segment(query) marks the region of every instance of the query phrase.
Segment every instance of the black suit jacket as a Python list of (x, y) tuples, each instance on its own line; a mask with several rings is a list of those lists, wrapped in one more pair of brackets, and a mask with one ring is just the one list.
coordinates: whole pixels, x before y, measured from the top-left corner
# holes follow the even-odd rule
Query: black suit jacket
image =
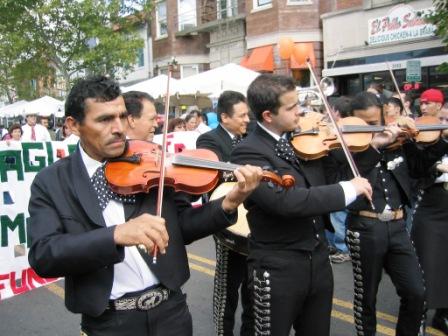
[(216, 128), (208, 132), (201, 134), (198, 138), (196, 144), (196, 148), (203, 148), (211, 150), (218, 155), (219, 161), (229, 162), (232, 149), (232, 140), (227, 131), (219, 124)]
[[(72, 312), (98, 316), (105, 310), (109, 299), (113, 282), (114, 264), (121, 262), (124, 257), (124, 248), (116, 245), (113, 238), (114, 227), (106, 227), (97, 198), (89, 179), (79, 149), (71, 155), (42, 170), (33, 181), (29, 206), (30, 220), (28, 231), (32, 243), (29, 253), (29, 263), (41, 277), (65, 277), (66, 294), (65, 299), (67, 308)], [(235, 216), (227, 216), (221, 208), (222, 198), (198, 208), (191, 207), (185, 194), (175, 193), (167, 189), (164, 198), (162, 217), (165, 218), (170, 241), (165, 255), (159, 255), (157, 264), (152, 264), (148, 255), (146, 258), (148, 265), (163, 285), (173, 290), (179, 290), (189, 277), (188, 262), (184, 245), (225, 228), (235, 222)], [(124, 204), (126, 221), (145, 212), (155, 214), (157, 190), (152, 190), (147, 194), (138, 194), (136, 204)]]
[(262, 183), (249, 197), (245, 203), (248, 221), (251, 231), (253, 245), (268, 248), (282, 248), (312, 251), (320, 243), (326, 244), (324, 233), (324, 221), (323, 216), (330, 212), (343, 209), (345, 205), (345, 197), (342, 187), (338, 184), (326, 185), (325, 177), (321, 160), (293, 163), (277, 156), (275, 152), (276, 140), (258, 125), (255, 130), (244, 139), (234, 150), (231, 155), (231, 162), (243, 164), (250, 164), (262, 167), (269, 167), (281, 175), (292, 175), (295, 179), (295, 186), (289, 189), (275, 187), (270, 183)]

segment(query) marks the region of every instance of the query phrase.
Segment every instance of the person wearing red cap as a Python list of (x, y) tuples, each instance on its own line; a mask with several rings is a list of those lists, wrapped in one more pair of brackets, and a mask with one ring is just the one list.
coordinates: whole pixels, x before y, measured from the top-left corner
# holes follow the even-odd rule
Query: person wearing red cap
[(444, 102), (444, 97), (442, 91), (435, 89), (428, 89), (421, 94), (420, 99), (420, 108), (423, 116), (433, 116), (437, 117), (440, 110)]
[[(448, 263), (448, 247), (446, 243), (448, 236), (448, 209), (446, 205), (448, 201), (448, 154), (445, 154), (434, 164), (430, 168), (425, 177), (419, 181), (419, 185), (420, 189), (418, 194), (413, 217), (413, 224), (411, 234), (421, 266), (424, 272), (426, 291), (426, 309), (436, 309), (431, 324), (434, 328), (442, 331), (448, 335), (448, 289), (447, 285), (448, 279), (448, 270), (445, 268)], [(448, 104), (446, 104), (439, 110), (438, 117), (442, 124), (448, 124)]]

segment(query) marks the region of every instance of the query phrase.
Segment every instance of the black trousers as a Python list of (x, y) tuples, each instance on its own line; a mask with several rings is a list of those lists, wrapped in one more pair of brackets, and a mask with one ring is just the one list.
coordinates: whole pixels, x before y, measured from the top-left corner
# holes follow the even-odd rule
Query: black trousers
[(238, 305), (239, 295), (239, 290), (241, 289), (242, 314), (241, 318), (242, 322), (240, 333), (241, 336), (253, 336), (254, 332), (254, 325), (252, 305), (247, 283), (248, 278), (247, 273), (247, 257), (232, 250), (223, 245), (220, 240), (214, 236), (216, 247), (216, 266), (214, 282), (213, 305), (213, 313), (216, 335), (221, 336), (233, 336), (235, 320), (235, 313)]
[(349, 214), (347, 221), (347, 230), (346, 241), (352, 258), (354, 281), (354, 312), (355, 324), (358, 334), (367, 336), (376, 334), (376, 298), (379, 284), (381, 280), (383, 268), (389, 275), (395, 287), (400, 298), (400, 306), (396, 331), (396, 336), (416, 336), (423, 321), (425, 309), (424, 296), (424, 283), (421, 269), (404, 220), (397, 220), (386, 222), (375, 219)]
[(168, 300), (156, 307), (147, 311), (131, 310), (116, 311), (106, 310), (103, 314), (98, 317), (93, 317), (83, 314), (81, 322), (81, 335), (94, 336), (192, 336), (192, 319), (186, 301), (186, 295), (179, 292), (172, 292)]
[(314, 252), (282, 250), (252, 250), (248, 258), (249, 280), (249, 285), (253, 292), (255, 325), (255, 336), (265, 335), (288, 336), (293, 326), (296, 335), (305, 336), (329, 336), (333, 289), (333, 276), (326, 245), (321, 244)]

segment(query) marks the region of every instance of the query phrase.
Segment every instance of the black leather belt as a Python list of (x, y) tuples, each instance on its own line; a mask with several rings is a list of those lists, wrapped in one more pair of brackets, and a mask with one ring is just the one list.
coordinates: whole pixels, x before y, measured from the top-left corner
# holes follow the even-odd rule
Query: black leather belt
[(107, 309), (116, 311), (127, 310), (149, 310), (156, 307), (169, 298), (170, 290), (160, 285), (159, 286), (149, 289), (135, 296), (124, 297), (114, 300), (110, 300)]

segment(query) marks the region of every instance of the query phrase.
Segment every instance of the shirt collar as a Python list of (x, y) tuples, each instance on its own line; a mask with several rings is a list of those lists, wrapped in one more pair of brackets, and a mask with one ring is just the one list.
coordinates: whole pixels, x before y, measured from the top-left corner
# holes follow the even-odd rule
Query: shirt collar
[(95, 172), (102, 164), (102, 163), (92, 158), (85, 152), (80, 143), (78, 144), (81, 155), (82, 160), (87, 170), (90, 179), (92, 177)]
[(222, 128), (226, 131), (232, 140), (233, 140), (233, 138), (237, 135), (235, 135), (228, 130), (221, 124), (220, 124)]
[(266, 132), (270, 135), (277, 141), (279, 141), (281, 137), (281, 136), (275, 133), (268, 129), (263, 125), (259, 122), (257, 120), (257, 124)]

